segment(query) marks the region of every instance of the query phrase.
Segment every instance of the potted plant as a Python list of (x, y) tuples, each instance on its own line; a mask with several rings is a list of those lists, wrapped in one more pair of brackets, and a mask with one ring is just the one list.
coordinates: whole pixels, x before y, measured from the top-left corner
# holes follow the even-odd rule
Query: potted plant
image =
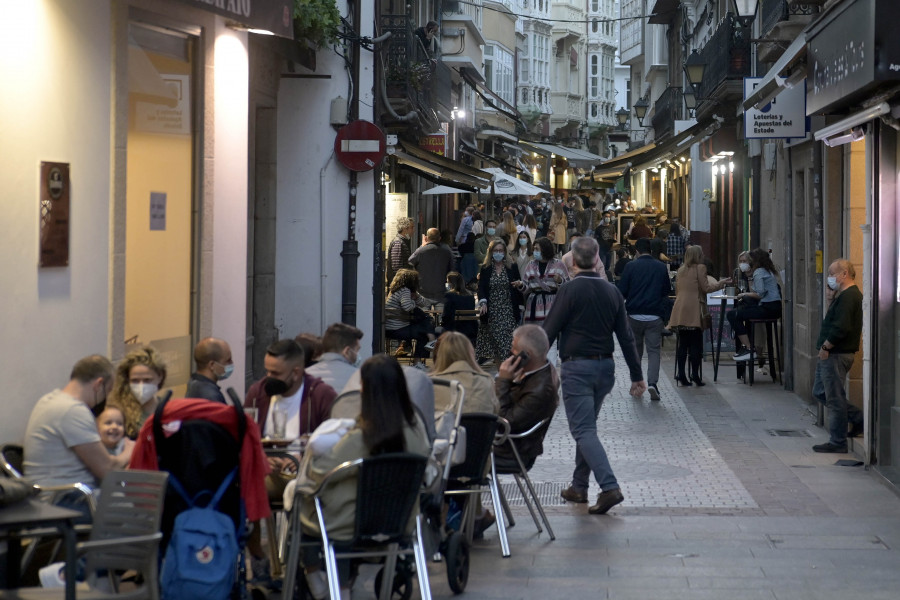
[(299, 40), (305, 39), (319, 49), (329, 44), (337, 42), (339, 29), (341, 24), (341, 17), (336, 5), (336, 0), (294, 0), (294, 9), (293, 13), (295, 38)]

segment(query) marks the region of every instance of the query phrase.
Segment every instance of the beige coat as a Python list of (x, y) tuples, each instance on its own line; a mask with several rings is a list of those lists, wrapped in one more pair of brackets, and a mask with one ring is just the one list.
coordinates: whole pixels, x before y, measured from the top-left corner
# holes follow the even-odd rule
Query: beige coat
[(432, 373), (430, 377), (448, 380), (458, 380), (465, 392), (463, 403), (463, 414), (478, 412), (497, 414), (499, 409), (499, 403), (494, 390), (494, 383), (492, 377), (485, 373), (476, 372), (466, 361), (456, 361), (444, 370), (440, 372)]
[(558, 219), (556, 215), (552, 216), (549, 224), (548, 235), (553, 234), (553, 243), (560, 245), (566, 244), (567, 240), (567, 220), (564, 213)]
[(706, 306), (706, 294), (720, 290), (724, 287), (725, 282), (712, 284), (708, 280), (706, 267), (702, 265), (695, 265), (679, 271), (676, 281), (676, 297), (669, 322), (669, 327), (685, 327), (702, 328), (701, 320), (702, 308)]
[[(310, 495), (330, 470), (344, 462), (369, 457), (370, 453), (363, 440), (362, 430), (354, 427), (334, 445), (329, 453), (314, 456), (310, 450), (305, 454), (300, 468), (302, 474), (298, 483), (298, 490), (303, 493), (300, 509), (301, 521), (304, 531), (310, 534), (321, 535), (313, 499)], [(328, 531), (330, 539), (346, 541), (353, 538), (355, 523), (357, 481), (355, 470), (352, 475), (330, 484), (321, 496)], [(405, 452), (428, 456), (431, 450), (426, 431), (417, 418), (414, 426), (403, 425)]]

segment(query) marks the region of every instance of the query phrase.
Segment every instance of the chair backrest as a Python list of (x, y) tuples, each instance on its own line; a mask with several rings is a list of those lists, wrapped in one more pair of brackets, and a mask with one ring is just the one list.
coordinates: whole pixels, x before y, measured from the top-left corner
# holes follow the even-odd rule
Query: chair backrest
[(461, 309), (455, 311), (455, 321), (478, 321), (480, 318), (480, 311), (477, 309)]
[(24, 470), (23, 466), (24, 458), (23, 446), (15, 444), (4, 444), (0, 450), (0, 471), (9, 477), (18, 479), (23, 477)]
[(466, 457), (463, 463), (452, 467), (449, 476), (451, 481), (457, 481), (461, 483), (476, 483), (483, 480), (487, 463), (490, 457), (498, 427), (498, 416), (488, 413), (467, 413), (460, 416), (460, 426), (466, 430)]
[(355, 545), (382, 545), (404, 539), (413, 509), (418, 503), (426, 466), (426, 457), (409, 453), (391, 453), (365, 459), (358, 468), (355, 535)]
[[(98, 506), (94, 515), (93, 526), (90, 537), (91, 541), (100, 541), (132, 536), (150, 535), (159, 532), (168, 475), (162, 471), (111, 471), (103, 478)], [(99, 568), (110, 570), (138, 570), (146, 576), (155, 573), (158, 540), (144, 543), (132, 543), (109, 548), (89, 549), (86, 553), (88, 572), (92, 573)]]

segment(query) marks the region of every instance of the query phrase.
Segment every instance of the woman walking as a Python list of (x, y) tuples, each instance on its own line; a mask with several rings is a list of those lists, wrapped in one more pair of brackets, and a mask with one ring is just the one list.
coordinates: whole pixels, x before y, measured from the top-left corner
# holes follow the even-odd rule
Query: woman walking
[(518, 267), (508, 256), (506, 244), (500, 239), (491, 242), (485, 262), (479, 276), (478, 301), (482, 326), (479, 331), (476, 344), (476, 355), (479, 360), (493, 359), (497, 366), (509, 356), (512, 339), (512, 333), (520, 319), (519, 305), (521, 301), (520, 289), (524, 286), (520, 278)]

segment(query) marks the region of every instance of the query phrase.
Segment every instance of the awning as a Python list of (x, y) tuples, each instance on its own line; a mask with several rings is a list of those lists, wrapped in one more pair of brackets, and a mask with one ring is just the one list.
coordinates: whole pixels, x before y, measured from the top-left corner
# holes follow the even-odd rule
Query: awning
[(243, 0), (239, 2), (212, 2), (208, 0), (179, 0), (181, 2), (202, 10), (218, 14), (248, 28), (271, 33), (275, 35), (294, 40), (293, 18), (294, 0)]
[(656, 0), (647, 22), (650, 24), (659, 24), (666, 25), (671, 23), (674, 19), (677, 10), (680, 4), (680, 0)]
[(471, 73), (469, 69), (462, 69), (459, 72), (465, 82), (491, 107), (516, 121), (526, 129), (528, 129), (527, 125), (524, 121), (520, 112), (513, 106), (507, 102), (492, 90), (482, 81), (478, 81)]
[(596, 170), (591, 174), (593, 181), (606, 181), (613, 182), (623, 175), (627, 167), (623, 166), (619, 167), (606, 169)]
[(786, 86), (785, 79), (781, 77), (781, 73), (796, 62), (806, 51), (807, 38), (805, 32), (801, 32), (784, 53), (762, 79), (754, 92), (743, 103), (741, 113), (753, 107), (762, 107), (773, 99)]
[(421, 149), (409, 142), (399, 141), (400, 149), (396, 150), (393, 155), (400, 165), (415, 171), (427, 179), (440, 184), (446, 184), (454, 187), (463, 186), (473, 191), (490, 185), (492, 174), (469, 166), (462, 163)]
[(655, 148), (656, 144), (651, 142), (651, 143), (633, 150), (617, 156), (601, 163), (600, 167), (605, 168), (610, 168), (614, 166), (627, 166), (633, 158), (641, 156)]
[(604, 159), (598, 155), (579, 149), (550, 144), (533, 142), (520, 140), (520, 144), (527, 150), (529, 149), (544, 155), (556, 155), (564, 157), (574, 166), (588, 168), (600, 164)]

